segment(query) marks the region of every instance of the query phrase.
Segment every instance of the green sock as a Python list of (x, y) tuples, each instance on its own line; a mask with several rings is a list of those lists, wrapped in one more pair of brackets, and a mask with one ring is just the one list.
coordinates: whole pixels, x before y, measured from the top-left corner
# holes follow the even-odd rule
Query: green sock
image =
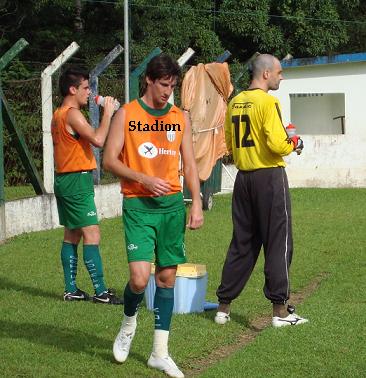
[(165, 330), (169, 332), (172, 315), (174, 303), (174, 288), (165, 288), (157, 287), (154, 298), (155, 327), (155, 330)]
[(107, 290), (104, 283), (102, 263), (98, 245), (83, 245), (83, 255), (85, 266), (86, 266), (93, 284), (94, 289), (96, 295), (99, 295)]
[(78, 260), (77, 249), (78, 245), (65, 242), (63, 242), (61, 250), (61, 259), (63, 268), (65, 285), (65, 292), (74, 293), (77, 289), (76, 283), (77, 267)]
[(144, 291), (141, 293), (134, 293), (131, 289), (129, 283), (127, 283), (127, 284), (124, 291), (124, 313), (125, 315), (130, 317), (135, 315), (137, 311), (139, 305), (142, 301), (144, 297)]

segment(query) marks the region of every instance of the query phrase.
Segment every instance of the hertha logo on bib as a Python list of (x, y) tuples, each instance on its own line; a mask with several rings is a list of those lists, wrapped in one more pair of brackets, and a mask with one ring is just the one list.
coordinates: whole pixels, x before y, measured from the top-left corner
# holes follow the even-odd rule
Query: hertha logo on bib
[(167, 131), (167, 138), (169, 142), (173, 142), (175, 140), (176, 136), (176, 134), (174, 130), (169, 130), (171, 131)]
[(150, 159), (154, 158), (158, 155), (158, 151), (157, 147), (150, 142), (144, 142), (146, 143), (142, 143), (138, 148), (138, 153), (142, 156)]

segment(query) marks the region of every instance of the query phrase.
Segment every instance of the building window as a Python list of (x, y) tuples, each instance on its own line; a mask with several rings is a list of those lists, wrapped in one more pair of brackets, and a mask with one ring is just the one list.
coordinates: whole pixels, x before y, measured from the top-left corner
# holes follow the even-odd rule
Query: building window
[(345, 97), (344, 93), (292, 93), (290, 96), (290, 100), (291, 122), (296, 125), (298, 134), (301, 135), (322, 135), (345, 134), (346, 130), (345, 107)]

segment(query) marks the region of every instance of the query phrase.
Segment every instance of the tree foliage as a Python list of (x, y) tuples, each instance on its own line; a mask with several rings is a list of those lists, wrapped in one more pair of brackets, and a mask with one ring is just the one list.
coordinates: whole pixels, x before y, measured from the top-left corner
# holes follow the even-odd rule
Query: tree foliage
[[(244, 61), (256, 51), (269, 52), (281, 56), (289, 53), (297, 57), (345, 52), (365, 49), (366, 19), (366, 3), (358, 0), (166, 0), (136, 0), (130, 2), (130, 36), (132, 64), (138, 64), (154, 47), (158, 46), (168, 53), (178, 56), (190, 46), (196, 51), (196, 61), (211, 61), (226, 48), (240, 61)], [(0, 0), (0, 52), (4, 52), (22, 36), (29, 41), (31, 47), (24, 52), (26, 58), (41, 61), (51, 61), (67, 46), (74, 40), (82, 46), (79, 55), (91, 65), (107, 53), (118, 43), (123, 44), (123, 0), (88, 1), (80, 0)]]
[[(322, 0), (227, 0), (223, 0), (221, 6), (220, 22), (222, 34), (226, 42), (239, 48), (238, 58), (244, 59), (250, 54), (256, 51), (273, 53), (281, 57), (289, 53), (294, 56), (300, 57), (330, 54), (338, 52), (340, 47), (354, 37), (348, 34), (346, 24), (341, 21), (340, 9), (344, 9), (347, 1)], [(347, 8), (354, 13), (358, 5), (358, 1), (351, 1)]]
[(285, 42), (281, 52), (283, 53), (290, 53), (295, 56), (314, 56), (324, 54), (337, 53), (340, 45), (348, 41), (349, 37), (347, 34), (345, 23), (340, 22), (340, 18), (335, 1), (331, 0), (325, 0), (321, 1), (315, 0), (299, 0), (295, 1), (289, 0), (281, 0), (275, 3), (277, 8), (273, 9), (283, 16), (281, 27)]

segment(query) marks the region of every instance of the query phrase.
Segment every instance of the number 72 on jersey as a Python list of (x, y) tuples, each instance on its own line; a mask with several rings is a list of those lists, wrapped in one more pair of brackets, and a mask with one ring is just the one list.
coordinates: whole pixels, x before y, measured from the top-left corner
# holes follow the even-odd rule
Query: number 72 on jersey
[[(250, 135), (251, 129), (251, 124), (249, 115), (245, 114), (240, 114), (242, 115), (233, 115), (232, 118), (232, 122), (234, 125), (234, 131), (236, 148), (242, 148), (251, 147), (255, 146), (255, 145), (254, 141), (250, 139), (251, 140), (248, 139)], [(240, 142), (240, 129), (244, 130), (243, 131), (243, 136)]]

